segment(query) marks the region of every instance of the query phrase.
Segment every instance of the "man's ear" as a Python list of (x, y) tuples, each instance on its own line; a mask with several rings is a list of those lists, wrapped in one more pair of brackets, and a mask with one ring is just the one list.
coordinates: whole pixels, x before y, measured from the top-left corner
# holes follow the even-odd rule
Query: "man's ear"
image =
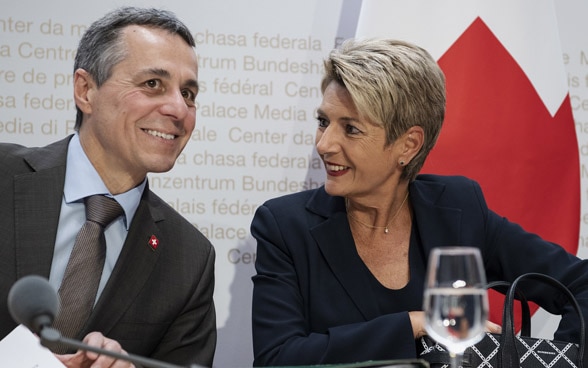
[(90, 74), (85, 70), (80, 68), (75, 71), (74, 76), (74, 99), (77, 107), (85, 114), (92, 114), (92, 98), (97, 87), (96, 84)]

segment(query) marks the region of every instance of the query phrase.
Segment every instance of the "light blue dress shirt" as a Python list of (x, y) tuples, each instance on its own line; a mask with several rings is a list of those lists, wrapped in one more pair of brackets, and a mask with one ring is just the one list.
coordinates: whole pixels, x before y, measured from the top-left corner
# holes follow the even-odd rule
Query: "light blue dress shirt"
[(67, 156), (64, 192), (58, 226), (55, 246), (49, 280), (52, 286), (57, 290), (62, 282), (67, 264), (72, 251), (76, 236), (86, 219), (83, 199), (88, 196), (102, 194), (112, 197), (120, 204), (124, 211), (124, 215), (112, 222), (105, 230), (105, 236), (107, 247), (105, 263), (96, 299), (97, 301), (110, 276), (118, 258), (127, 235), (128, 230), (139, 204), (141, 196), (146, 184), (146, 179), (138, 186), (124, 193), (115, 196), (111, 195), (97, 172), (81, 147), (78, 134), (75, 134), (70, 141)]

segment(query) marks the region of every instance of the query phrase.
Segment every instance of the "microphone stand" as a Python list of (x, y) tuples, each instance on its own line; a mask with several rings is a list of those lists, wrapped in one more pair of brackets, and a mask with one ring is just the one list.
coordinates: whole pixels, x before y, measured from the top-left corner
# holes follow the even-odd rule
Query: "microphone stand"
[[(103, 355), (109, 356), (117, 359), (126, 361), (146, 367), (155, 368), (187, 368), (181, 366), (158, 361), (140, 356), (129, 354), (127, 355), (88, 345), (76, 340), (65, 337), (63, 337), (59, 331), (51, 327), (43, 327), (40, 332), (40, 337), (41, 345), (48, 348), (57, 344), (63, 344), (73, 348), (97, 353)], [(189, 368), (199, 368), (200, 366), (193, 364), (188, 367)]]

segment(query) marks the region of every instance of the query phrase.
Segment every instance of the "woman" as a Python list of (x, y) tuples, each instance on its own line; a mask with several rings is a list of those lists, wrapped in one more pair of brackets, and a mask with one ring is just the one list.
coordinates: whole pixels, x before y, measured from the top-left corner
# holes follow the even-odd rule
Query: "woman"
[[(445, 83), (442, 71), (426, 51), (408, 43), (384, 39), (348, 40), (325, 61), (325, 72), (322, 82), (323, 100), (317, 111), (318, 126), (316, 148), (325, 165), (327, 177), (323, 187), (270, 200), (257, 210), (250, 229), (258, 244), (253, 299), (253, 323), (254, 365), (287, 365), (343, 363), (416, 357), (415, 339), (425, 334), (422, 295), (428, 254), (433, 247), (452, 245), (477, 246), (482, 253), (488, 280), (513, 280), (522, 273), (539, 272), (553, 275), (573, 290), (588, 313), (588, 265), (563, 249), (527, 232), (488, 209), (478, 184), (468, 178), (417, 175), (440, 132), (445, 112)], [(573, 315), (537, 293), (528, 296), (548, 310), (565, 315), (556, 337), (566, 340), (577, 339)], [(488, 322), (487, 330), (500, 333), (500, 326)]]

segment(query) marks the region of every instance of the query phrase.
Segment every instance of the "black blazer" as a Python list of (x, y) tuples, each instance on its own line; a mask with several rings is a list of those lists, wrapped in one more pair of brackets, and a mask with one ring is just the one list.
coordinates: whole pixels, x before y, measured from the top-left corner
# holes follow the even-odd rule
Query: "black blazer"
[[(83, 338), (88, 332), (99, 331), (108, 337), (116, 340), (130, 353), (179, 364), (196, 363), (211, 367), (216, 343), (216, 324), (213, 300), (215, 251), (209, 241), (193, 226), (146, 187), (132, 222), (123, 248), (110, 278), (85, 328), (77, 338)], [(0, 144), (0, 227), (3, 239), (0, 245), (0, 300), (6, 301), (9, 289), (16, 280), (26, 275), (37, 274), (48, 278), (50, 270), (63, 193), (68, 138), (42, 148), (28, 148), (11, 144)], [(6, 336), (16, 325), (9, 314), (5, 301), (0, 306), (0, 338)], [(153, 234), (159, 239), (159, 247), (154, 251), (147, 243)]]
[[(369, 273), (356, 272), (364, 265), (357, 253), (348, 222), (343, 198), (330, 196), (322, 188), (289, 195), (268, 201), (257, 210), (251, 226), (252, 235), (257, 239), (256, 275), (252, 277), (254, 283), (252, 321), (255, 365), (279, 365), (345, 363), (372, 360), (415, 358), (416, 353), (412, 330), (407, 312), (380, 314), (374, 303), (374, 296), (365, 278)], [(433, 247), (455, 245), (479, 247), (483, 256), (488, 281), (501, 280), (511, 281), (524, 272), (540, 272), (554, 276), (573, 290), (588, 317), (588, 263), (568, 253), (562, 248), (531, 234), (488, 209), (478, 183), (465, 178), (421, 175), (410, 185), (410, 201), (414, 211), (414, 220), (422, 245), (422, 252), (426, 258)], [(555, 338), (577, 342), (578, 328), (572, 310), (563, 306), (549, 293), (530, 291), (528, 297), (549, 311), (565, 315)], [(413, 296), (417, 300), (398, 300), (399, 308), (422, 306), (422, 293)]]

